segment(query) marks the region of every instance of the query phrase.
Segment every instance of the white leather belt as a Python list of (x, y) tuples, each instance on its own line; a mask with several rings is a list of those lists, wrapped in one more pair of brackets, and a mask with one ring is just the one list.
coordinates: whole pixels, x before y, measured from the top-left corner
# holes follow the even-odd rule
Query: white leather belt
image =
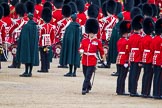
[(144, 52), (150, 52), (150, 50), (144, 49)]
[(139, 48), (131, 48), (131, 50), (139, 50)]
[(155, 49), (154, 53), (160, 53), (160, 51), (156, 51)]
[(50, 36), (50, 34), (43, 34), (42, 36), (44, 37), (45, 36)]
[(87, 56), (92, 55), (96, 56), (96, 53), (94, 53), (84, 52), (85, 56), (86, 54)]
[(125, 52), (119, 52), (119, 54), (125, 54)]

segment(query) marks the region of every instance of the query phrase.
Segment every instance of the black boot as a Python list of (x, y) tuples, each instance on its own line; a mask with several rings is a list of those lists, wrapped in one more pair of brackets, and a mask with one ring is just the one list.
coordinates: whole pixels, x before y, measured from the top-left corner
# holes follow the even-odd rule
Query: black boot
[(72, 77), (73, 76), (72, 72), (69, 72), (64, 75), (66, 77)]

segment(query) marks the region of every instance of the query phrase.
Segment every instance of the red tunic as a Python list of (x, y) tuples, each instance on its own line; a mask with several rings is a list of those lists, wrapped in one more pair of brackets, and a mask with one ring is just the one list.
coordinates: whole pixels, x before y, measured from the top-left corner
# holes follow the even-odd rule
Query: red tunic
[(86, 19), (86, 14), (84, 13), (78, 13), (77, 16), (77, 21), (81, 26), (84, 25), (85, 25), (87, 18)]
[(53, 43), (54, 37), (54, 26), (49, 23), (46, 23), (42, 24), (40, 31), (39, 44), (39, 46), (49, 46)]
[(63, 19), (62, 10), (63, 9), (57, 9), (55, 8), (52, 14), (53, 18), (56, 19), (56, 23), (57, 22)]
[(141, 44), (141, 40), (142, 38), (140, 34), (134, 33), (130, 35), (132, 36), (129, 37), (129, 51), (130, 53), (129, 58), (130, 62), (141, 62), (142, 58)]
[(142, 59), (143, 64), (144, 63), (152, 63), (153, 55), (153, 51), (151, 49), (152, 37), (150, 35), (146, 35), (143, 37), (141, 43), (142, 41), (141, 48), (143, 52)]
[(97, 62), (96, 52), (99, 51), (101, 56), (104, 55), (104, 52), (101, 41), (96, 38), (95, 38), (91, 40), (88, 38), (82, 40), (80, 49), (83, 49), (84, 51), (82, 58), (82, 64), (86, 66), (95, 66)]
[(17, 19), (15, 24), (11, 26), (10, 30), (9, 31), (9, 37), (12, 43), (15, 43), (17, 39), (20, 35), (21, 30), (23, 26), (27, 23), (27, 20), (23, 18), (19, 18), (21, 19)]
[(153, 65), (161, 66), (162, 64), (162, 37), (158, 36), (155, 36), (152, 41), (151, 48), (154, 54), (153, 55), (153, 62), (152, 60)]
[(119, 64), (123, 65), (128, 62), (129, 56), (129, 52), (128, 48), (129, 46), (128, 39), (124, 38), (120, 38), (117, 43), (118, 56), (117, 57), (116, 63)]
[(5, 26), (4, 21), (3, 23), (0, 19), (0, 44), (4, 43), (5, 41), (5, 37), (6, 35), (5, 30)]
[(112, 30), (115, 25), (118, 21), (116, 17), (113, 15), (111, 16), (109, 16), (103, 19), (106, 19), (104, 20), (100, 23), (101, 25), (100, 33), (102, 40), (106, 40), (111, 37)]
[(38, 19), (41, 17), (42, 10), (43, 8), (42, 4), (36, 4), (35, 6), (34, 17)]
[(6, 25), (5, 28), (6, 35), (5, 38), (5, 42), (9, 43), (10, 44), (11, 44), (11, 40), (9, 38), (9, 33), (10, 29), (13, 24), (12, 19), (11, 21), (11, 17), (7, 16), (5, 17), (3, 17), (2, 20), (5, 24)]
[(131, 20), (130, 13), (131, 12), (125, 11), (121, 13), (123, 14), (123, 20), (127, 20), (130, 21)]

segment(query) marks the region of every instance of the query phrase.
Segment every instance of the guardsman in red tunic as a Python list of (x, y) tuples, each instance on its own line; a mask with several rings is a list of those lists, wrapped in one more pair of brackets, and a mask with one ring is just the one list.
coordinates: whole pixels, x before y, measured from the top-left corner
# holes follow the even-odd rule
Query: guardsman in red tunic
[(18, 17), (15, 11), (15, 5), (20, 1), (18, 0), (10, 0), (10, 17), (14, 19), (18, 18)]
[(0, 70), (1, 68), (1, 59), (3, 52), (3, 45), (5, 42), (5, 35), (6, 37), (5, 28), (5, 23), (1, 20), (3, 16), (4, 11), (2, 6), (0, 6)]
[(44, 24), (41, 25), (40, 32), (39, 44), (40, 48), (41, 62), (41, 70), (38, 70), (38, 72), (48, 72), (48, 70), (50, 66), (50, 49), (52, 48), (50, 48), (53, 42), (54, 36), (54, 26), (50, 24), (50, 22), (52, 18), (52, 12), (49, 8), (45, 7), (42, 12), (42, 19), (44, 20)]
[(124, 10), (122, 13), (123, 17), (123, 20), (129, 20), (130, 22), (130, 19), (131, 21), (130, 12), (134, 5), (134, 0), (123, 0)]
[(63, 0), (54, 0), (53, 3), (53, 4), (55, 7), (52, 13), (53, 18), (56, 19), (56, 23), (57, 22), (63, 19), (62, 11), (63, 1)]
[(14, 22), (14, 25), (12, 25), (9, 31), (9, 38), (11, 38), (12, 42), (10, 48), (11, 52), (13, 56), (13, 60), (11, 65), (7, 67), (10, 68), (20, 68), (20, 62), (19, 64), (16, 60), (16, 54), (17, 42), (19, 38), (22, 27), (28, 22), (26, 21), (28, 20), (24, 19), (24, 17), (26, 10), (25, 5), (22, 3), (18, 3), (15, 8), (16, 14), (18, 15), (18, 19), (17, 17), (15, 24)]
[(39, 0), (36, 0), (35, 10), (34, 15), (35, 18), (39, 19), (41, 16), (42, 11), (43, 7), (42, 3), (41, 2), (43, 1)]
[(143, 22), (143, 30), (146, 35), (142, 38), (142, 42), (141, 46), (142, 52), (143, 50), (142, 60), (144, 71), (143, 77), (142, 80), (142, 88), (141, 95), (144, 97), (149, 97), (150, 95), (152, 81), (153, 73), (152, 63), (153, 55), (153, 51), (151, 50), (152, 36), (151, 36), (154, 30), (154, 22), (152, 18), (145, 18)]
[(141, 69), (141, 65), (142, 67), (141, 62), (142, 58), (141, 43), (142, 36), (140, 35), (142, 28), (142, 23), (143, 17), (140, 15), (136, 16), (132, 21), (132, 26), (131, 24), (133, 32), (130, 36), (129, 39), (129, 48), (130, 56), (129, 54), (130, 69), (128, 81), (128, 91), (130, 92), (130, 96), (139, 96), (137, 92), (137, 88), (138, 80), (140, 75)]
[(105, 65), (106, 63), (106, 59), (103, 49), (101, 41), (97, 39), (96, 35), (98, 31), (99, 27), (98, 21), (95, 19), (93, 18), (91, 18), (87, 20), (85, 28), (86, 33), (89, 35), (89, 38), (87, 38), (83, 39), (81, 43), (81, 48), (80, 46), (79, 50), (82, 55), (82, 62), (83, 68), (84, 80), (82, 90), (82, 95), (84, 95), (89, 92), (90, 89), (91, 91), (91, 85), (90, 81), (93, 73), (95, 71), (95, 67), (97, 63), (96, 52), (99, 51), (102, 58), (103, 58)]
[(161, 84), (162, 78), (161, 79), (162, 72), (161, 68), (162, 64), (161, 60), (162, 62), (162, 18), (161, 18), (159, 19), (158, 19), (155, 25), (155, 31), (156, 35), (153, 39), (152, 41), (152, 45), (151, 46), (154, 54), (153, 55), (153, 62), (152, 60), (153, 68), (154, 75), (153, 82), (153, 98), (161, 99), (160, 98), (160, 97), (162, 93), (162, 91), (160, 90), (162, 86)]
[(12, 41), (9, 37), (9, 31), (11, 27), (14, 23), (13, 24), (13, 19), (9, 16), (10, 14), (10, 8), (8, 4), (4, 2), (1, 4), (4, 9), (4, 17), (2, 19), (3, 23), (4, 21), (6, 26), (5, 27), (6, 36), (5, 37), (5, 48), (6, 46), (4, 56), (4, 60), (5, 62), (8, 58), (7, 55), (8, 47), (11, 45)]
[(118, 52), (117, 61), (116, 59), (117, 69), (119, 70), (117, 70), (119, 74), (117, 80), (117, 84), (116, 93), (119, 95), (125, 95), (125, 80), (128, 72), (128, 68), (129, 52), (129, 48), (128, 37), (131, 30), (131, 26), (130, 21), (122, 21), (120, 25), (119, 30), (121, 37), (118, 41), (117, 44), (117, 48)]
[(87, 19), (86, 16), (85, 12), (84, 14), (85, 8), (85, 4), (83, 0), (77, 0), (76, 3), (78, 12), (77, 17), (77, 21), (81, 26), (82, 28), (84, 26)]

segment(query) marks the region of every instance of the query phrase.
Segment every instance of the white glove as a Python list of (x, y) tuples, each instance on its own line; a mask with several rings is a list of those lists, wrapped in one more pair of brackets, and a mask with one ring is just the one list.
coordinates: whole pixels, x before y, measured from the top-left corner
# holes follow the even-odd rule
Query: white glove
[(128, 63), (125, 63), (124, 66), (126, 69), (128, 67)]
[(83, 54), (85, 52), (83, 51), (85, 50), (81, 49), (79, 50), (80, 54)]
[(107, 61), (104, 61), (104, 65), (107, 65)]

